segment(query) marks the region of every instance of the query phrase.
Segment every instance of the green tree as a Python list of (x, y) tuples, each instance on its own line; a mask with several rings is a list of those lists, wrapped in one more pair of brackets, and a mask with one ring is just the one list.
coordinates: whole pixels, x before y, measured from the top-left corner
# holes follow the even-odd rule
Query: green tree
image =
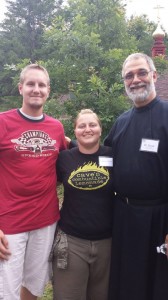
[(149, 20), (146, 15), (142, 15), (140, 16), (131, 16), (127, 24), (128, 34), (129, 32), (130, 37), (135, 37), (139, 51), (139, 52), (143, 52), (150, 56), (151, 54), (151, 49), (153, 45), (154, 41), (152, 35), (155, 30), (157, 26), (157, 24), (153, 22), (149, 21)]
[(122, 62), (129, 53), (137, 50), (135, 37), (130, 38), (127, 29), (124, 11), (121, 1), (101, 0), (79, 0), (73, 1), (69, 0), (68, 4), (58, 15), (56, 12), (56, 17), (52, 24), (45, 32), (45, 45), (44, 50), (50, 58), (47, 62), (47, 66), (51, 76), (52, 90), (54, 95), (64, 93), (69, 96), (69, 100), (63, 103), (64, 117), (63, 121), (67, 130), (72, 132), (71, 119), (82, 107), (89, 107), (95, 110), (101, 117), (105, 130), (108, 130), (117, 115), (127, 108), (127, 103), (123, 101), (124, 97), (123, 84), (121, 80), (121, 70)]
[(0, 47), (1, 55), (0, 59), (2, 64), (13, 64), (17, 63), (22, 59), (27, 58), (31, 61), (36, 61), (34, 60), (40, 59), (43, 40), (42, 38), (44, 30), (51, 24), (55, 11), (59, 10), (61, 6), (62, 2), (61, 0), (56, 1), (52, 0), (40, 0), (36, 1), (32, 0), (6, 0), (7, 4), (7, 12), (4, 20), (1, 24), (0, 36), (1, 40), (1, 45)]
[[(46, 29), (51, 23), (54, 17), (56, 11), (61, 10), (62, 0), (40, 0), (36, 1), (32, 0), (6, 0), (7, 4), (7, 12), (4, 20), (0, 25), (0, 37), (1, 41), (0, 48), (0, 69), (1, 73), (0, 88), (0, 96), (15, 94), (16, 90), (12, 84), (12, 80), (14, 73), (13, 66), (23, 60), (27, 58), (28, 62), (33, 62), (40, 59), (45, 56), (41, 50), (43, 42), (43, 34)], [(6, 70), (6, 65), (8, 66), (8, 70)]]
[(164, 55), (160, 55), (158, 56), (157, 56), (153, 58), (158, 74), (162, 75), (163, 74), (166, 72), (167, 74), (168, 70), (168, 62)]
[[(62, 119), (65, 125), (66, 131), (72, 134), (72, 119), (81, 108), (89, 107), (95, 110), (101, 117), (103, 124), (104, 132), (107, 132), (118, 115), (130, 105), (127, 101), (124, 95), (124, 88), (121, 76), (121, 72), (122, 64), (127, 55), (133, 52), (141, 51), (149, 54), (153, 41), (152, 34), (156, 27), (154, 23), (149, 22), (146, 16), (136, 17), (132, 17), (127, 21), (125, 14), (125, 8), (122, 0), (70, 0), (63, 3), (62, 0), (45, 0), (41, 1), (25, 0), (8, 0), (9, 10), (1, 31), (0, 60), (3, 84), (7, 80), (10, 85), (9, 93), (13, 94), (18, 78), (18, 72), (27, 62), (35, 60), (43, 64), (49, 72), (51, 80), (51, 98), (47, 101), (45, 111), (51, 115)], [(7, 87), (4, 86), (3, 93), (6, 93)], [(14, 63), (16, 70), (10, 68)], [(3, 59), (5, 51), (7, 54), (4, 61)], [(162, 60), (159, 65), (163, 68)], [(14, 7), (11, 3), (15, 3)]]

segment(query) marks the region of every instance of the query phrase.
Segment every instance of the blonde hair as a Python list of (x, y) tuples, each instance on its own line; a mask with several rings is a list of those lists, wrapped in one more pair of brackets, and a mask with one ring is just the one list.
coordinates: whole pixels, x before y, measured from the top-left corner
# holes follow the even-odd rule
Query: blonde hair
[(74, 130), (76, 128), (77, 122), (80, 116), (87, 114), (91, 114), (95, 117), (99, 124), (102, 129), (102, 127), (100, 119), (97, 114), (90, 109), (82, 109), (77, 115), (77, 116), (74, 122)]
[(25, 79), (25, 75), (27, 71), (32, 70), (41, 70), (46, 75), (47, 79), (47, 84), (50, 85), (50, 80), (49, 75), (46, 69), (42, 66), (38, 64), (30, 64), (28, 65), (24, 68), (23, 69), (20, 74), (19, 84), (20, 82), (22, 85)]

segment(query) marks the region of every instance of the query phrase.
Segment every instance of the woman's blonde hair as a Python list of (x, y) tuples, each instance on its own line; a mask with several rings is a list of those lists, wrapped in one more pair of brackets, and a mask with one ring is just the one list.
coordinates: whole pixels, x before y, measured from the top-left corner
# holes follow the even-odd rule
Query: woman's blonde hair
[(74, 122), (74, 128), (76, 128), (76, 125), (78, 120), (80, 116), (87, 114), (91, 114), (95, 117), (99, 124), (102, 129), (102, 127), (100, 119), (97, 114), (90, 109), (82, 109), (77, 115), (77, 116)]

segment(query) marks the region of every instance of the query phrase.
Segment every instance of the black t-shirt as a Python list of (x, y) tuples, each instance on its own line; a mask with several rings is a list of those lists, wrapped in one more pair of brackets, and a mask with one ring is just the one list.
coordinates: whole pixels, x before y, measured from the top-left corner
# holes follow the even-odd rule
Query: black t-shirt
[(59, 156), (57, 163), (57, 168), (58, 180), (62, 182), (64, 187), (64, 199), (61, 211), (61, 218), (59, 222), (59, 225), (64, 232), (73, 236), (85, 239), (94, 240), (104, 239), (110, 237), (112, 234), (112, 224), (113, 202), (112, 171), (112, 160), (111, 149), (110, 147), (100, 146), (99, 150), (93, 154), (84, 154), (79, 151), (78, 146), (69, 150), (62, 151)]

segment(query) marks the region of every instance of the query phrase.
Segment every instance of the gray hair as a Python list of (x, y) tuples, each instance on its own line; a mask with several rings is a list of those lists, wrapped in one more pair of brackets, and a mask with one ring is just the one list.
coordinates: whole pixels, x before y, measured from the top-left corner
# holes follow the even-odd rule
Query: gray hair
[(122, 69), (122, 76), (124, 76), (124, 69), (127, 62), (133, 60), (139, 60), (137, 59), (141, 58), (145, 59), (151, 71), (156, 71), (156, 70), (153, 60), (147, 55), (143, 53), (132, 53), (134, 54), (130, 54), (126, 59), (123, 64)]

